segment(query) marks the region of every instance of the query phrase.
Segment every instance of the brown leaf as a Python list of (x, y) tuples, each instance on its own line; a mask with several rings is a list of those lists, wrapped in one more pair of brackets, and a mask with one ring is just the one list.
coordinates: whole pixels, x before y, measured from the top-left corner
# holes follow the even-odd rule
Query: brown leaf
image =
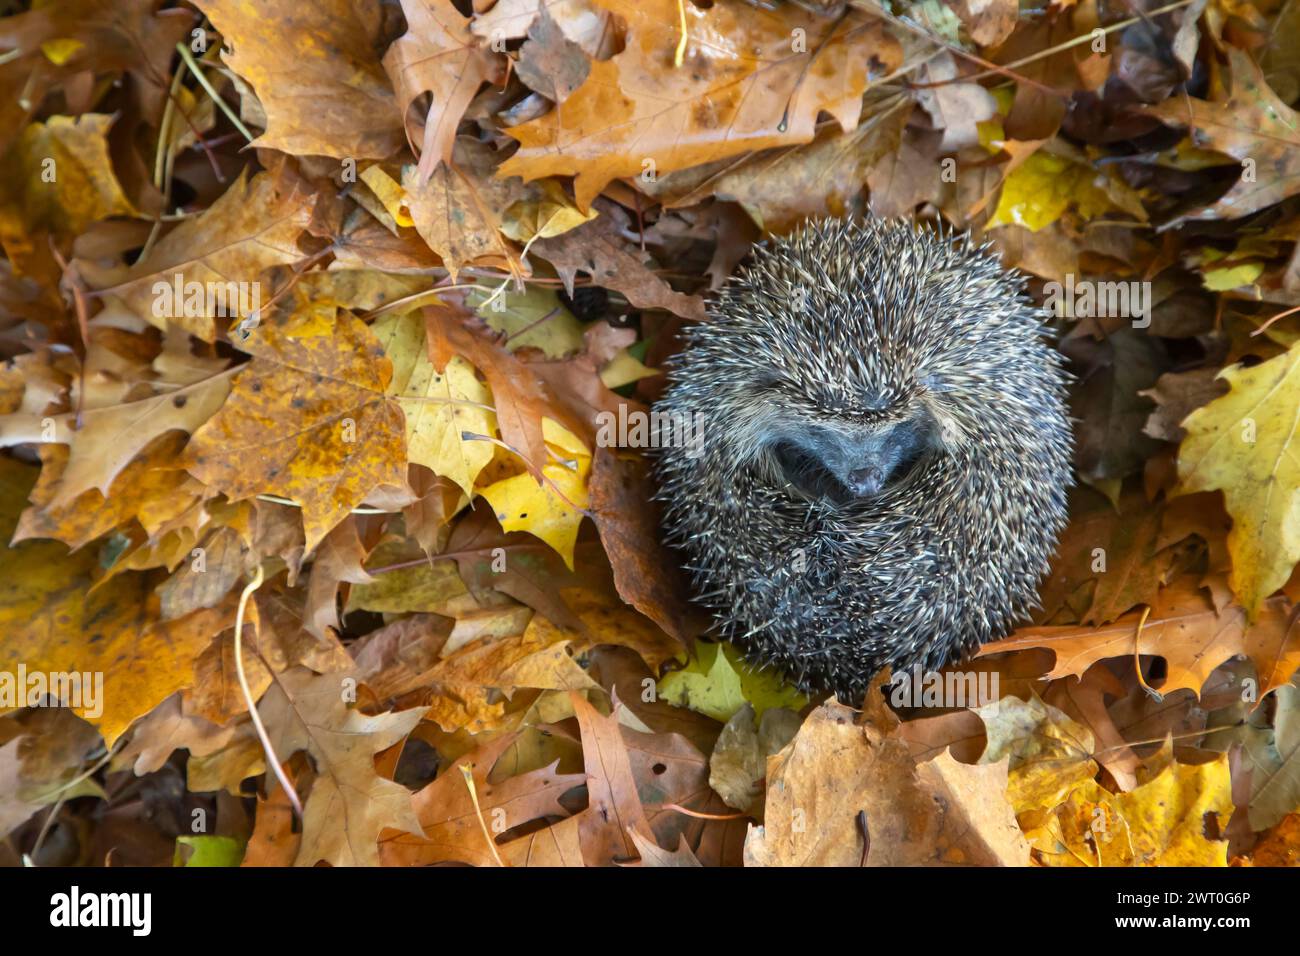
[[(425, 92), (432, 94), (429, 110), (422, 123), (423, 131), (419, 165), (414, 185), (424, 187), (440, 163), (451, 164), (457, 126), (473, 96), (484, 82), (498, 80), (499, 59), (477, 45), (469, 30), (469, 23), (449, 0), (401, 0), (409, 30), (390, 46), (383, 59), (383, 65), (398, 92), (397, 103), (403, 117), (408, 113), (413, 102)], [(408, 140), (414, 145), (412, 134), (419, 128), (407, 121)]]
[(1232, 93), (1220, 102), (1210, 102), (1190, 97), (1174, 97), (1142, 111), (1170, 125), (1190, 127), (1195, 146), (1217, 150), (1243, 162), (1243, 174), (1230, 190), (1213, 204), (1191, 212), (1183, 218), (1200, 219), (1235, 219), (1268, 207), (1300, 192), (1300, 115), (1283, 103), (1272, 90), (1248, 53), (1236, 47), (1226, 46), (1231, 70)]
[(630, 861), (639, 857), (629, 832), (634, 832), (653, 843), (654, 836), (644, 811), (616, 715), (602, 716), (578, 694), (570, 692), (570, 698), (581, 729), (589, 804), (579, 823), (579, 837), (586, 866), (601, 866)]
[[(502, 175), (520, 175), (530, 180), (550, 175), (575, 175), (576, 202), (584, 210), (612, 179), (642, 175), (649, 159), (657, 173), (680, 169), (733, 155), (812, 139), (818, 111), (830, 112), (847, 132), (856, 126), (869, 71), (887, 72), (901, 63), (901, 49), (879, 21), (854, 10), (841, 19), (820, 18), (787, 4), (773, 11), (744, 9), (718, 3), (708, 9), (685, 5), (687, 45), (681, 69), (664, 69), (673, 58), (679, 33), (662, 25), (676, 22), (679, 8), (674, 0), (601, 0), (601, 6), (621, 16), (629, 25), (626, 47), (610, 59), (593, 61), (587, 80), (557, 109), (538, 119), (507, 130), (522, 146), (502, 167)], [(807, 45), (791, 54), (791, 38), (800, 29)]]
[(500, 230), (505, 211), (525, 194), (523, 184), (516, 178), (496, 178), (497, 157), (491, 147), (462, 136), (455, 140), (453, 156), (433, 171), (425, 182), (421, 183), (418, 170), (409, 166), (404, 168), (402, 178), (405, 201), (416, 230), (432, 250), (438, 254), (454, 279), (463, 267), (470, 264), (520, 271), (519, 256)]
[(276, 754), (283, 761), (299, 750), (308, 750), (318, 770), (304, 809), (302, 840), (295, 864), (310, 866), (323, 859), (335, 866), (379, 864), (378, 839), (384, 829), (419, 830), (409, 790), (377, 776), (373, 756), (407, 736), (423, 714), (423, 708), (372, 716), (365, 715), (345, 702), (342, 675), (315, 675), (302, 668), (282, 672), (258, 705)]
[(192, 439), (182, 460), (193, 475), (223, 491), (233, 501), (269, 492), (301, 504), (308, 552), (379, 484), (402, 485), (405, 475), (405, 430), (401, 409), (384, 394), (392, 367), (370, 330), (350, 313), (321, 308), (262, 322), (241, 346), (255, 357), (233, 376), (231, 399)]
[(613, 570), (615, 584), (622, 598), (661, 627), (668, 635), (685, 645), (690, 635), (684, 598), (687, 592), (674, 557), (661, 545), (657, 513), (651, 504), (651, 485), (646, 464), (641, 458), (619, 455), (602, 446), (597, 446), (590, 483), (592, 514)]
[[(568, 815), (558, 800), (565, 792), (582, 784), (582, 774), (557, 774), (556, 763), (525, 773), (491, 780), (500, 756), (518, 735), (511, 732), (457, 760), (414, 796), (414, 805), (423, 836), (388, 833), (381, 843), (381, 859), (386, 866), (418, 866), (450, 861), (485, 866), (495, 865), (496, 859), (484, 831), (502, 833), (537, 820)], [(462, 768), (470, 770), (479, 807), (477, 813)]]
[(330, 156), (339, 159), (384, 159), (402, 146), (401, 115), (388, 79), (375, 52), (383, 22), (379, 0), (323, 0), (309, 4), (283, 3), (268, 11), (236, 0), (201, 0), (198, 4), (233, 50), (222, 59), (255, 88), (267, 118), (266, 130), (254, 144), (296, 155)]
[(831, 701), (811, 714), (790, 746), (769, 761), (765, 826), (751, 829), (745, 848), (746, 865), (860, 865), (864, 845), (857, 826), (858, 813), (865, 812), (870, 838), (867, 865), (1028, 865), (1030, 852), (1006, 796), (1007, 763), (973, 766), (958, 763), (946, 752), (930, 761), (918, 764), (897, 732), (898, 723), (875, 691), (868, 691), (865, 723), (856, 724), (852, 710)]
[(573, 294), (575, 273), (579, 271), (587, 272), (596, 283), (622, 292), (631, 304), (639, 308), (663, 308), (689, 319), (704, 320), (707, 316), (702, 298), (677, 292), (650, 270), (622, 234), (629, 224), (627, 214), (613, 203), (599, 202), (595, 206), (601, 213), (597, 218), (553, 238), (539, 240), (533, 244), (533, 251), (552, 263), (563, 280), (569, 295)]
[[(148, 255), (121, 275), (87, 267), (82, 270), (100, 293), (120, 298), (135, 314), (162, 328), (171, 322), (209, 343), (216, 337), (215, 317), (207, 308), (225, 302), (224, 320), (249, 314), (238, 307), (246, 299), (251, 306), (254, 294), (262, 305), (269, 303), (274, 292), (258, 279), (265, 269), (305, 258), (295, 242), (309, 223), (314, 200), (302, 182), (264, 172), (248, 179), (242, 174), (207, 210), (175, 227), (155, 245)], [(198, 313), (187, 307), (191, 283), (199, 283), (205, 293)], [(208, 289), (220, 289), (225, 300), (207, 297)], [(179, 276), (180, 302), (175, 292)], [(243, 283), (243, 289), (226, 283)]]
[(1056, 653), (1056, 663), (1047, 679), (1082, 674), (1100, 659), (1146, 655), (1162, 656), (1168, 664), (1168, 676), (1158, 689), (1166, 695), (1182, 687), (1198, 693), (1208, 677), (1220, 664), (1237, 654), (1245, 654), (1255, 661), (1261, 677), (1260, 695), (1289, 681), (1300, 666), (1300, 638), (1289, 617), (1285, 597), (1266, 601), (1255, 624), (1248, 628), (1244, 610), (1235, 604), (1220, 611), (1196, 584), (1184, 578), (1161, 590), (1151, 606), (1149, 616), (1139, 629), (1142, 614), (1131, 613), (1103, 627), (1023, 627), (1005, 639), (983, 645), (977, 656), (1042, 646)]

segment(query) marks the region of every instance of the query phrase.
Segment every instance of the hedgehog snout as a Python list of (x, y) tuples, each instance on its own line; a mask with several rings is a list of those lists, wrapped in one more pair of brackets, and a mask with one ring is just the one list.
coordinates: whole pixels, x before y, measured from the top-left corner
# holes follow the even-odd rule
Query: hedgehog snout
[(861, 497), (873, 496), (883, 488), (887, 477), (884, 469), (876, 465), (873, 465), (854, 470), (848, 476), (849, 490)]

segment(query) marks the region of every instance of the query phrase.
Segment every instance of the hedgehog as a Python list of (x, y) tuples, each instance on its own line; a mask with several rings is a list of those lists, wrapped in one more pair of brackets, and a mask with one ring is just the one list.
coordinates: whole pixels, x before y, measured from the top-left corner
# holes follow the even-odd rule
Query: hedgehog
[(1065, 396), (1069, 377), (1019, 273), (1005, 269), (992, 251), (966, 234), (899, 221), (820, 221), (754, 250), (751, 260), (709, 305), (709, 320), (684, 332), (684, 348), (668, 364), (668, 385), (655, 410), (663, 435), (656, 464), (666, 540), (682, 551), (698, 602), (713, 612), (716, 632), (761, 668), (776, 668), (805, 693), (830, 692), (857, 706), (879, 670), (937, 670), (1004, 635), (1038, 605), (1037, 590), (1067, 519), (1072, 440)]

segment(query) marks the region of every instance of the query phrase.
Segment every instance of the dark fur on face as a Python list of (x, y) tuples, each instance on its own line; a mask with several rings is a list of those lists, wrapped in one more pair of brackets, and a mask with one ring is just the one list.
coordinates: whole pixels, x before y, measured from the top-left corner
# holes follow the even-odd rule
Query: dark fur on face
[(845, 505), (875, 496), (906, 478), (919, 461), (940, 448), (938, 425), (925, 407), (903, 411), (902, 416), (873, 421), (840, 420), (799, 422), (788, 419), (775, 424), (763, 444), (774, 466), (770, 472), (804, 496)]

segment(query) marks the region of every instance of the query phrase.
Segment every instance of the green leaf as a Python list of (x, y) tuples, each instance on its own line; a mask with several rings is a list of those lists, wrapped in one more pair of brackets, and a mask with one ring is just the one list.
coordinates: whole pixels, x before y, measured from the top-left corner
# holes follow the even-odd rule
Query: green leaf
[[(238, 867), (242, 861), (246, 847), (242, 841), (226, 836), (181, 836), (176, 838), (176, 845), (173, 860), (173, 867)], [(191, 848), (187, 859), (182, 850), (182, 846)]]
[(808, 699), (782, 680), (776, 672), (755, 670), (745, 663), (736, 649), (728, 643), (710, 644), (701, 642), (696, 644), (696, 656), (684, 669), (667, 674), (658, 684), (658, 696), (674, 705), (688, 708), (725, 723), (748, 702), (753, 706), (756, 719), (760, 719), (765, 710), (783, 707), (797, 712), (808, 704)]

